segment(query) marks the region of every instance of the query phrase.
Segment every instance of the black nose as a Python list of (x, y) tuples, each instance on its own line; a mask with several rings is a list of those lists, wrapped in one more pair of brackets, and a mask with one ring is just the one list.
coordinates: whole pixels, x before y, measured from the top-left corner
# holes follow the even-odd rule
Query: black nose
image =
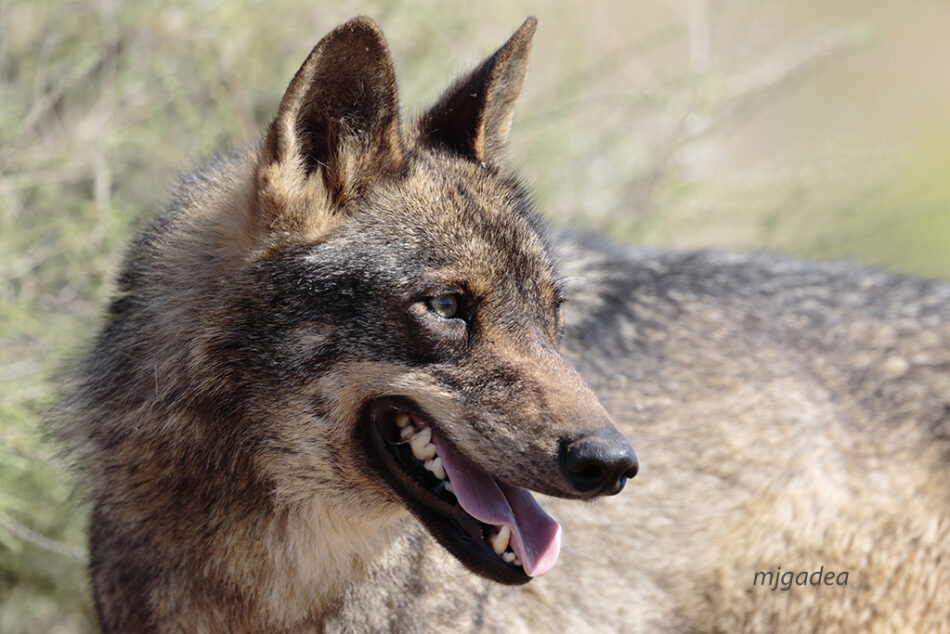
[(624, 437), (617, 430), (609, 429), (572, 440), (562, 442), (559, 457), (562, 469), (576, 490), (587, 495), (612, 495), (620, 492), (628, 479), (634, 477), (638, 471), (638, 461), (633, 449)]

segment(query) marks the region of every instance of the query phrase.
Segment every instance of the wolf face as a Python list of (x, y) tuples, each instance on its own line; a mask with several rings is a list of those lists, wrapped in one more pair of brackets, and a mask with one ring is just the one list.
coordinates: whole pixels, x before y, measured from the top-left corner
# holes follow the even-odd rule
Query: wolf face
[(526, 191), (500, 164), (516, 98), (523, 84), (534, 21), (529, 19), (501, 49), (451, 89), (415, 124), (401, 124), (392, 64), (379, 28), (361, 17), (332, 31), (316, 46), (291, 83), (262, 144), (216, 161), (184, 178), (168, 207), (132, 245), (104, 329), (77, 374), (77, 387), (59, 408), (57, 432), (68, 445), (92, 496), (91, 570), (101, 624), (106, 631), (146, 631), (155, 626), (201, 631), (278, 631), (322, 624), (340, 600), (395, 543), (410, 511), (438, 541), (473, 571), (497, 581), (516, 585), (549, 571), (559, 557), (560, 527), (536, 502), (528, 490), (574, 499), (616, 493), (637, 470), (636, 456), (589, 388), (558, 351), (562, 288), (550, 248)]
[[(561, 530), (526, 490), (579, 498), (618, 492), (637, 469), (635, 456), (589, 388), (558, 353), (559, 307), (564, 299), (552, 256), (526, 190), (499, 166), (515, 100), (523, 84), (534, 21), (529, 19), (504, 47), (453, 88), (413, 127), (400, 129), (392, 66), (382, 36), (370, 20), (356, 19), (332, 32), (315, 48), (286, 93), (257, 167), (256, 209), (246, 229), (262, 253), (249, 282), (254, 319), (235, 330), (245, 339), (246, 367), (256, 376), (267, 376), (267, 393), (295, 394), (295, 402), (270, 402), (256, 415), (267, 424), (293, 459), (267, 457), (261, 468), (287, 491), (312, 491), (306, 482), (317, 474), (346, 493), (347, 514), (362, 506), (379, 513), (380, 498), (395, 510), (408, 507), (445, 547), (475, 571), (501, 582), (521, 583), (552, 568), (557, 558)], [(298, 458), (302, 453), (318, 459), (301, 473)]]

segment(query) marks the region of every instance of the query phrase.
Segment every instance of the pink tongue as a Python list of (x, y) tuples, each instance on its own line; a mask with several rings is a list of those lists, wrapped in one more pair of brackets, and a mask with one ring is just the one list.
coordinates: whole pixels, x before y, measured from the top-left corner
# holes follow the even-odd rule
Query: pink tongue
[(497, 526), (506, 525), (511, 529), (510, 546), (521, 561), (526, 574), (532, 577), (543, 575), (552, 569), (557, 562), (560, 546), (560, 525), (544, 511), (528, 490), (498, 483), (487, 473), (480, 469), (454, 450), (452, 445), (433, 432), (432, 441), (436, 446), (459, 503), (464, 510), (481, 522)]

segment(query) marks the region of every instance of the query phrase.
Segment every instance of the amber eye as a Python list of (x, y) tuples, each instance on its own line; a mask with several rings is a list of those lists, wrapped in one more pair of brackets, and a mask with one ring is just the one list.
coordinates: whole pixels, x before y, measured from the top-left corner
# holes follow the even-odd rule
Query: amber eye
[(428, 307), (437, 315), (445, 319), (452, 319), (458, 317), (459, 309), (459, 300), (457, 295), (453, 294), (446, 294), (428, 299)]

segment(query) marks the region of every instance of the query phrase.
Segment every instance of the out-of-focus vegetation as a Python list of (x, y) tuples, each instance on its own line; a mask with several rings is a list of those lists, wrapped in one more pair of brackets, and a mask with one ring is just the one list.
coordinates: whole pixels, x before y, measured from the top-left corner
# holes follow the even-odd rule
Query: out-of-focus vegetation
[(392, 46), (406, 115), (420, 111), (453, 77), (499, 45), (529, 12), (540, 18), (528, 87), (515, 123), (510, 159), (535, 186), (540, 206), (556, 223), (593, 227), (622, 240), (681, 247), (712, 246), (777, 249), (815, 258), (850, 257), (930, 276), (950, 276), (950, 91), (942, 72), (949, 59), (944, 36), (950, 7), (940, 0), (906, 3), (722, 0), (579, 3), (384, 1), (314, 3), (280, 0), (265, 3), (90, 0), (0, 0), (0, 556), (0, 632), (89, 632), (94, 623), (84, 571), (83, 512), (54, 449), (40, 435), (37, 423), (55, 398), (54, 375), (95, 331), (123, 248), (140, 221), (162, 203), (178, 171), (212, 153), (255, 141), (298, 65), (322, 33), (355, 14), (371, 14), (383, 27)]

